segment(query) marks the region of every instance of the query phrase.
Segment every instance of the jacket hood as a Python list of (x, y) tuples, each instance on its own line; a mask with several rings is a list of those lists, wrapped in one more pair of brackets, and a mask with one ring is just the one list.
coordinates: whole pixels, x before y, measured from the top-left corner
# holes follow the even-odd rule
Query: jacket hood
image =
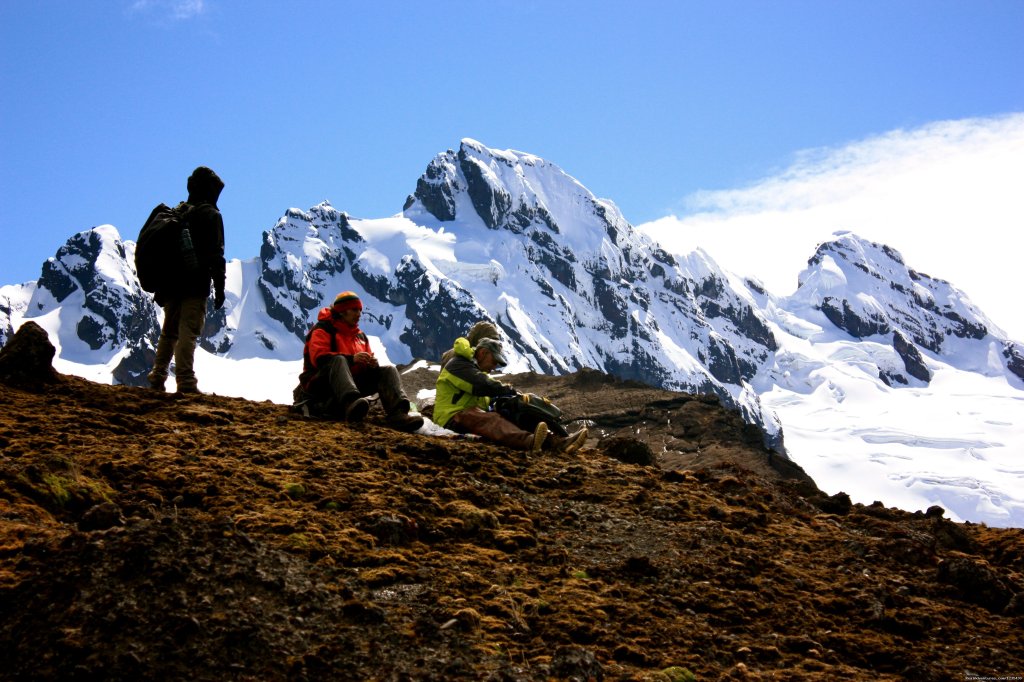
[(459, 337), (455, 342), (453, 348), (454, 353), (459, 356), (467, 359), (472, 360), (474, 355), (474, 350), (467, 338), (463, 337)]
[(191, 204), (206, 203), (216, 206), (220, 194), (224, 187), (224, 183), (218, 175), (211, 169), (205, 166), (201, 166), (196, 168), (188, 179), (187, 186), (189, 195), (188, 202)]

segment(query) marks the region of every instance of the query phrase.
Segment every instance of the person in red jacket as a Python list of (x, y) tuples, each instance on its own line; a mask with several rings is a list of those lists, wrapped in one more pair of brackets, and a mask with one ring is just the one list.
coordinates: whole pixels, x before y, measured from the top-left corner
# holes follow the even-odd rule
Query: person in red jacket
[(363, 306), (357, 294), (347, 290), (337, 296), (332, 306), (322, 309), (318, 315), (318, 321), (308, 337), (304, 354), (304, 370), (300, 378), (300, 388), (316, 400), (333, 404), (332, 412), (342, 416), (349, 422), (361, 422), (369, 410), (370, 402), (365, 397), (378, 392), (389, 425), (397, 429), (410, 432), (420, 429), (425, 421), (421, 416), (410, 414), (411, 404), (405, 393), (396, 367), (392, 365), (380, 365), (372, 352), (367, 336), (358, 328)]

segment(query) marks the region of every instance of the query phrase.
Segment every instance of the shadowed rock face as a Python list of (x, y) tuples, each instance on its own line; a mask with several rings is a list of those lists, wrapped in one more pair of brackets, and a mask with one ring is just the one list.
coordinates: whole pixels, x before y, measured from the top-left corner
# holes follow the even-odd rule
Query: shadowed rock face
[(850, 306), (849, 301), (827, 297), (822, 301), (821, 309), (829, 320), (837, 327), (845, 331), (855, 338), (864, 338), (879, 334), (884, 334), (890, 331), (888, 321), (881, 315), (860, 313)]
[(1010, 371), (1020, 379), (1024, 380), (1024, 348), (1019, 344), (1013, 341), (1006, 341), (1003, 347), (1003, 354), (1007, 361), (1007, 365)]
[(919, 349), (904, 335), (900, 331), (894, 332), (893, 345), (897, 353), (903, 361), (907, 373), (911, 376), (927, 383), (931, 380), (932, 374), (926, 365), (923, 357)]
[(57, 378), (57, 374), (51, 365), (56, 351), (44, 330), (36, 322), (28, 321), (23, 324), (4, 347), (0, 349), (0, 381), (13, 386), (28, 387), (37, 387), (55, 382)]
[(27, 312), (33, 315), (43, 314), (61, 305), (82, 306), (73, 330), (75, 336), (106, 359), (124, 348), (128, 351), (114, 371), (115, 380), (132, 385), (143, 385), (145, 381), (142, 359), (151, 354), (159, 335), (158, 310), (151, 297), (141, 290), (130, 262), (130, 255), (124, 243), (109, 225), (76, 234), (60, 247), (54, 257), (47, 260), (44, 264)]
[[(1023, 614), (1024, 531), (948, 522), (938, 506), (916, 513), (851, 503), (845, 494), (823, 495), (798, 467), (764, 448), (755, 429), (711, 398), (668, 392), (588, 370), (560, 378), (526, 374), (507, 378), (518, 387), (551, 396), (571, 423), (589, 422), (592, 436), (578, 453), (534, 456), (475, 441), (402, 433), (386, 428), (379, 406), (359, 425), (303, 419), (280, 406), (208, 395), (180, 396), (62, 376), (59, 391), (25, 391), (0, 382), (0, 613), (0, 641), (10, 679), (421, 679), (425, 680), (658, 679), (748, 679), (752, 671), (786, 679), (946, 679), (951, 669), (993, 672), (992, 651), (998, 651), (1000, 671), (1024, 669), (1024, 653), (1016, 646)], [(410, 390), (432, 384), (437, 374), (421, 369), (403, 375)], [(20, 340), (46, 355), (38, 331), (29, 327)]]

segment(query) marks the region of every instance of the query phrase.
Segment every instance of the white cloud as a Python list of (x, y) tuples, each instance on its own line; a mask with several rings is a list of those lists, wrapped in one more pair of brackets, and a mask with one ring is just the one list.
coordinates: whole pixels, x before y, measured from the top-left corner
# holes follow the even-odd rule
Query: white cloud
[(129, 9), (133, 12), (155, 15), (174, 20), (188, 20), (203, 14), (207, 8), (205, 0), (135, 0)]
[(639, 226), (673, 253), (685, 253), (702, 246), (722, 267), (741, 275), (758, 277), (774, 294), (788, 295), (795, 289), (798, 275), (818, 243), (829, 238), (835, 230), (848, 230), (901, 251), (909, 267), (948, 281), (960, 289), (1012, 338), (1024, 341), (1024, 315), (1018, 278), (1024, 222), (1024, 113), (992, 118), (939, 122), (915, 130), (895, 131), (837, 148), (803, 151), (789, 169), (742, 189), (697, 192), (684, 200), (685, 216), (670, 216)]

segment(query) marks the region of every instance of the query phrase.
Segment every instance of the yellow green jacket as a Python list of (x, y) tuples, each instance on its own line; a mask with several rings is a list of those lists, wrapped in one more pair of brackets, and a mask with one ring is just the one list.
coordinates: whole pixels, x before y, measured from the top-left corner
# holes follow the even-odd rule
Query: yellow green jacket
[(474, 349), (466, 338), (459, 337), (453, 347), (454, 356), (443, 366), (436, 383), (436, 395), (433, 416), (433, 421), (440, 426), (444, 427), (453, 415), (460, 411), (473, 407), (477, 407), (486, 410), (490, 403), (490, 398), (515, 393), (514, 389), (492, 378), (478, 367), (474, 359)]

